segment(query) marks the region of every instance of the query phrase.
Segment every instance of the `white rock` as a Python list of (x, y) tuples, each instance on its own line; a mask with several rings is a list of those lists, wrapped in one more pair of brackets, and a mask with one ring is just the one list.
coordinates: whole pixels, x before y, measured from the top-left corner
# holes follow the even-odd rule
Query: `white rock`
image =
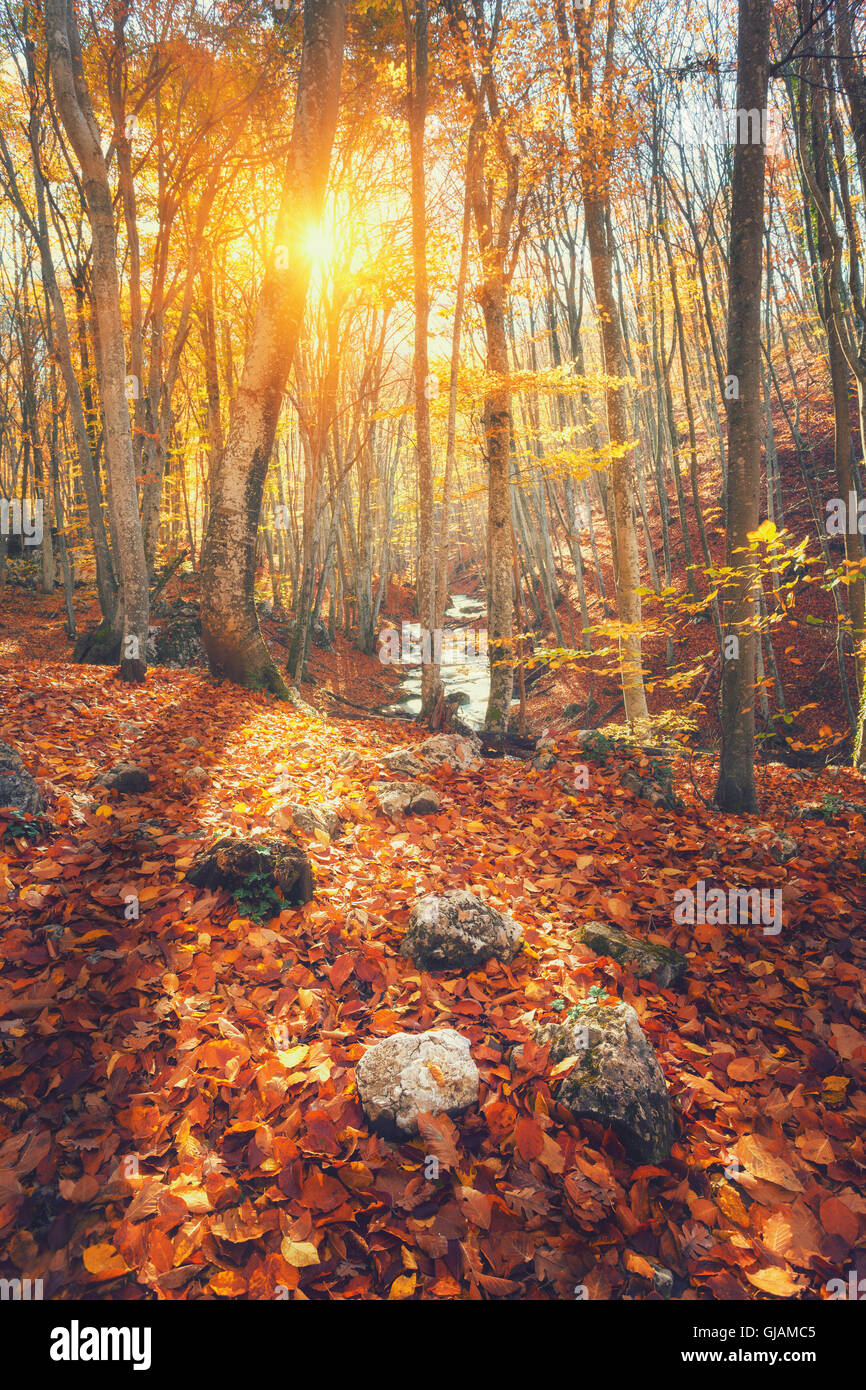
[(475, 771), (482, 765), (481, 742), (474, 736), (466, 736), (459, 734), (440, 733), (430, 737), (420, 746), (419, 755), (428, 765), (436, 766), (448, 763), (455, 771)]
[(378, 782), (373, 784), (372, 789), (376, 797), (378, 805), (385, 815), (393, 819), (396, 815), (415, 814), (421, 815), (434, 813), (441, 810), (441, 800), (434, 790), (415, 781), (401, 781), (397, 782)]
[(446, 969), (471, 970), (492, 958), (507, 962), (512, 959), (522, 940), (522, 928), (509, 915), (500, 913), (467, 890), (452, 890), (441, 895), (429, 894), (419, 900), (412, 911), (407, 932), (400, 946), (400, 953), (413, 961), (418, 968), (425, 971)]
[(398, 1033), (368, 1048), (356, 1067), (356, 1080), (363, 1109), (372, 1126), (389, 1137), (400, 1139), (417, 1134), (419, 1113), (453, 1114), (475, 1103), (479, 1093), (479, 1073), (471, 1055), (469, 1041), (452, 1029), (436, 1029), (416, 1034)]

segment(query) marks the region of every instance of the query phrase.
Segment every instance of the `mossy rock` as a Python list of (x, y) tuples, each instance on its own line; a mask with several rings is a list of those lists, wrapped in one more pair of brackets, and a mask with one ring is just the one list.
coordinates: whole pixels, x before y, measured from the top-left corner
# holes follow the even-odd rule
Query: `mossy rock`
[(275, 837), (242, 837), (228, 834), (201, 851), (186, 875), (186, 880), (199, 887), (241, 889), (249, 878), (257, 876), (281, 894), (287, 905), (300, 906), (311, 900), (314, 892), (312, 869), (308, 857), (298, 844)]
[(556, 1100), (575, 1115), (590, 1117), (617, 1133), (631, 1162), (659, 1164), (669, 1158), (674, 1136), (674, 1118), (664, 1076), (634, 1009), (622, 1001), (615, 1005), (587, 1004), (563, 1020), (540, 1025), (534, 1033), (536, 1042), (550, 1045), (550, 1061), (555, 1064), (573, 1056), (575, 1063), (556, 1090)]
[(73, 650), (72, 659), (74, 663), (83, 664), (115, 665), (119, 663), (121, 646), (121, 634), (114, 632), (108, 623), (103, 622), (97, 627), (84, 632), (78, 637)]
[(601, 955), (608, 956), (629, 969), (636, 977), (653, 979), (658, 986), (663, 989), (677, 983), (684, 974), (688, 964), (687, 957), (675, 949), (643, 941), (635, 936), (605, 922), (591, 921), (582, 925), (570, 934), (575, 940), (582, 942)]

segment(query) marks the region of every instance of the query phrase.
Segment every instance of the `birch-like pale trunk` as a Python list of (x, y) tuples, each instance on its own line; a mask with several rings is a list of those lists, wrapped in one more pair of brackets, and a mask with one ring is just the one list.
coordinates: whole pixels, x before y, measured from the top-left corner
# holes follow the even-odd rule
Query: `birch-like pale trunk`
[(126, 360), (117, 263), (117, 249), (112, 195), (98, 127), (84, 73), (77, 22), (71, 0), (46, 0), (44, 16), (56, 108), (79, 164), (92, 240), (92, 278), (94, 311), (100, 348), (97, 364), (103, 420), (106, 463), (115, 520), (122, 615), (119, 675), (122, 680), (139, 683), (145, 679), (149, 602), (148, 580), (138, 506), (132, 433), (126, 394)]
[(288, 378), (297, 348), (311, 272), (308, 232), (317, 224), (323, 208), (337, 117), (345, 31), (345, 0), (305, 0), (302, 55), (292, 137), (270, 261), (265, 273), (242, 374), (231, 409), (225, 448), (215, 470), (211, 510), (201, 558), (203, 639), (212, 673), (248, 688), (266, 689), (285, 699), (288, 688), (268, 651), (259, 628), (254, 595), (256, 537), (268, 467)]

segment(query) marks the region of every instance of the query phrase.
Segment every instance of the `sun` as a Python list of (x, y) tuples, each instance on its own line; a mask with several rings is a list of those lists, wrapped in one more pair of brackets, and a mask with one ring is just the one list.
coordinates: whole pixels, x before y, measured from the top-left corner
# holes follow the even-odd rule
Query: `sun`
[(314, 263), (322, 263), (330, 259), (334, 251), (333, 238), (322, 224), (315, 223), (310, 225), (305, 231), (303, 239), (304, 249)]

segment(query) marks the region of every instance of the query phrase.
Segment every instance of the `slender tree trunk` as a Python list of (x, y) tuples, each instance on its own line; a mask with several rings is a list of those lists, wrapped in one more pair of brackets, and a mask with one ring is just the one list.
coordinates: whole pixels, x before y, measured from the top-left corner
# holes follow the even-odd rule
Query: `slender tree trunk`
[(410, 0), (402, 0), (406, 54), (407, 96), (411, 175), (412, 236), (414, 289), (414, 381), (416, 448), (418, 468), (419, 514), (419, 554), (417, 608), (422, 634), (421, 704), (419, 719), (429, 720), (441, 697), (442, 686), (434, 636), (436, 625), (436, 553), (434, 539), (434, 497), (430, 416), (428, 340), (429, 305), (425, 161), (425, 130), (428, 94), (428, 23), (427, 0), (414, 0), (414, 13), (410, 13)]
[[(757, 143), (738, 141), (735, 147), (732, 178), (727, 349), (727, 376), (734, 379), (738, 393), (727, 392), (728, 448), (728, 478), (725, 564), (730, 576), (723, 593), (723, 645), (720, 713), (722, 745), (715, 801), (720, 810), (750, 813), (758, 811), (754, 775), (757, 614), (754, 542), (749, 539), (759, 524), (762, 374), (760, 328), (764, 200), (765, 145), (762, 137)], [(767, 106), (770, 0), (739, 0), (737, 110), (765, 112)]]
[(301, 66), (292, 138), (270, 263), (266, 271), (241, 379), (231, 411), (226, 445), (216, 470), (210, 517), (201, 557), (203, 639), (213, 674), (249, 688), (265, 688), (285, 699), (288, 690), (268, 651), (259, 628), (254, 599), (256, 537), (266, 477), (286, 384), (298, 344), (311, 269), (305, 234), (318, 222), (323, 207), (337, 117), (345, 28), (345, 0), (305, 0)]
[(92, 272), (94, 307), (100, 347), (98, 363), (107, 469), (117, 530), (123, 621), (119, 671), (121, 679), (138, 683), (145, 679), (149, 600), (148, 582), (137, 497), (132, 433), (126, 397), (126, 361), (117, 266), (117, 251), (112, 196), (100, 136), (84, 74), (77, 23), (71, 0), (45, 0), (45, 31), (51, 63), (51, 75), (57, 109), (81, 168), (83, 187), (92, 237)]
[[(601, 337), (609, 443), (611, 448), (612, 544), (618, 619), (620, 626), (620, 666), (626, 721), (634, 726), (646, 722), (648, 715), (642, 669), (641, 635), (640, 560), (633, 502), (634, 472), (629, 428), (625, 361), (619, 315), (613, 284), (614, 249), (610, 235), (609, 195), (606, 184), (610, 155), (600, 158), (599, 147), (611, 142), (617, 113), (609, 109), (611, 46), (608, 42), (603, 87), (602, 129), (595, 141), (581, 140), (580, 166), (585, 223)], [(576, 129), (581, 130), (581, 115), (593, 109), (592, 11), (574, 8), (576, 65), (563, 1), (556, 0), (556, 16), (567, 93)], [(610, 39), (616, 26), (613, 7), (609, 17)]]

